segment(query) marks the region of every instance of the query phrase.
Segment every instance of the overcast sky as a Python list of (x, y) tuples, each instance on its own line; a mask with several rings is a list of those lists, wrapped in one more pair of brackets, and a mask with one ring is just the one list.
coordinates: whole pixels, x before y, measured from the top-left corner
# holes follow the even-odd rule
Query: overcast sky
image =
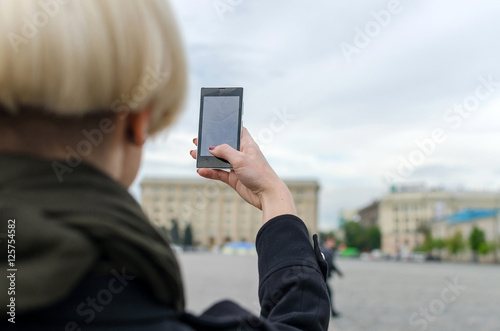
[(320, 184), (319, 224), (322, 229), (337, 227), (339, 209), (359, 208), (382, 196), (393, 182), (407, 184), (424, 182), (429, 186), (441, 185), (451, 189), (500, 190), (499, 133), (500, 125), (500, 1), (341, 1), (321, 0), (309, 1), (273, 0), (172, 0), (172, 4), (180, 24), (189, 64), (189, 92), (184, 113), (176, 125), (148, 144), (138, 180), (132, 190), (137, 196), (139, 180), (145, 176), (196, 176), (195, 163), (188, 154), (192, 138), (197, 135), (200, 87), (244, 86), (245, 125), (260, 145), (271, 164), (282, 178), (317, 179)]

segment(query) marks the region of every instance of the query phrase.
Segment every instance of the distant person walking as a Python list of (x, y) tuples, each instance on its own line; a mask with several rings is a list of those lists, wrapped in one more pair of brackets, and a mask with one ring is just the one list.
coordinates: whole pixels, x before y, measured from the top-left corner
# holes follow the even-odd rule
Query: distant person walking
[(333, 272), (335, 272), (341, 277), (343, 277), (343, 273), (339, 270), (334, 261), (334, 249), (336, 246), (336, 241), (332, 236), (328, 236), (321, 247), (321, 251), (323, 254), (328, 265), (327, 283), (326, 283), (331, 305), (331, 314), (333, 318), (341, 316), (334, 308), (333, 291), (332, 287), (330, 286), (329, 281), (332, 277)]

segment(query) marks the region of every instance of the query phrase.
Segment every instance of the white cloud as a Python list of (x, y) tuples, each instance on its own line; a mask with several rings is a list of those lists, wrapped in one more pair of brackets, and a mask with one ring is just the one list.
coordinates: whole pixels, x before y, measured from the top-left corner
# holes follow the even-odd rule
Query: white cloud
[(494, 0), (477, 3), (450, 0), (435, 2), (400, 1), (403, 10), (392, 19), (360, 54), (355, 54), (350, 63), (346, 61), (339, 46), (341, 42), (353, 42), (357, 27), (362, 28), (373, 18), (371, 12), (386, 8), (389, 1), (349, 2), (290, 0), (268, 1), (244, 0), (221, 20), (210, 1), (172, 0), (185, 41), (190, 68), (190, 84), (186, 110), (178, 123), (169, 130), (169, 138), (147, 145), (141, 175), (160, 174), (172, 176), (195, 176), (195, 165), (187, 152), (192, 148), (191, 139), (197, 135), (200, 86), (243, 86), (245, 90), (245, 123), (255, 137), (268, 126), (275, 109), (286, 109), (297, 117), (262, 147), (279, 174), (285, 177), (317, 178), (321, 183), (320, 223), (323, 228), (335, 225), (337, 209), (363, 206), (387, 190), (381, 175), (397, 166), (399, 156), (408, 156), (416, 147), (415, 141), (427, 138), (435, 128), (442, 128), (448, 137), (406, 180), (440, 185), (495, 189), (500, 188), (497, 145), (500, 101), (500, 88), (455, 130), (443, 120), (443, 113), (473, 93), (478, 83), (478, 77), (491, 75), (500, 82), (500, 45), (496, 42), (499, 25), (500, 3)]

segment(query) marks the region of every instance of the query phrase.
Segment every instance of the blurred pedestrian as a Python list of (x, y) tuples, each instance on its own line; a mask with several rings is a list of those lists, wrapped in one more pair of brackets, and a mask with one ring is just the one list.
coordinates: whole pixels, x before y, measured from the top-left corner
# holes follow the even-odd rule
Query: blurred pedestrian
[(325, 240), (322, 246), (321, 245), (321, 250), (328, 265), (327, 281), (326, 282), (328, 292), (330, 299), (331, 312), (331, 316), (335, 318), (340, 316), (340, 313), (334, 309), (334, 299), (333, 294), (334, 296), (333, 290), (330, 284), (330, 279), (333, 278), (333, 273), (337, 273), (341, 277), (343, 277), (343, 273), (340, 270), (335, 263), (335, 257), (334, 250), (336, 247), (336, 242), (333, 236), (327, 236)]

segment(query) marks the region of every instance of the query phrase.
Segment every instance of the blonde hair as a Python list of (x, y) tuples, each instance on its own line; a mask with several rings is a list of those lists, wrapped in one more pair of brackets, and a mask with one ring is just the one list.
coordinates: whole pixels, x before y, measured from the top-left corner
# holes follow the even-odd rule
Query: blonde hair
[(148, 107), (153, 109), (150, 130), (151, 134), (157, 132), (173, 122), (182, 106), (186, 89), (186, 67), (182, 45), (174, 17), (166, 0), (0, 0), (0, 107), (14, 114), (23, 106), (38, 107), (44, 111), (60, 116), (82, 116), (107, 111), (119, 112), (126, 111), (136, 112)]

